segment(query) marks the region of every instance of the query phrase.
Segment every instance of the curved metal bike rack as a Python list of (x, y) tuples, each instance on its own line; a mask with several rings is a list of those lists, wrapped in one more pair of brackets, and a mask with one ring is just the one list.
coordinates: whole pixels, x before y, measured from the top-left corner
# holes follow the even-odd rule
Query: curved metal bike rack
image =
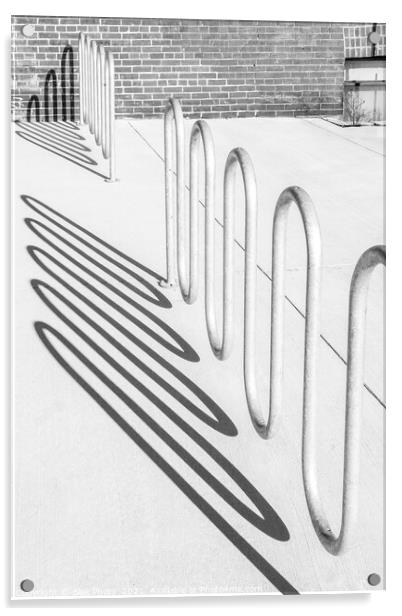
[[(166, 222), (166, 251), (167, 273), (166, 281), (161, 282), (162, 286), (170, 287), (177, 285), (177, 271), (176, 256), (179, 252), (177, 241), (184, 231), (184, 196), (185, 192), (184, 179), (184, 125), (181, 107), (178, 101), (172, 98), (169, 102), (164, 117), (164, 143), (165, 165), (165, 200)], [(172, 179), (173, 155), (173, 142), (174, 134), (176, 143), (176, 202), (173, 201), (173, 183)], [(183, 286), (183, 255), (180, 251), (180, 260), (182, 275), (181, 289)]]
[[(190, 180), (189, 269), (186, 263), (186, 246), (184, 125), (180, 102), (170, 98), (164, 117), (165, 137), (165, 178), (167, 286), (175, 286), (177, 265), (179, 286), (184, 300), (191, 304), (197, 299), (199, 282), (198, 209), (198, 167), (199, 145), (203, 145), (205, 169), (205, 309), (208, 336), (213, 353), (221, 360), (229, 358), (234, 342), (233, 308), (234, 304), (234, 192), (236, 168), (240, 165), (245, 195), (245, 246), (243, 366), (245, 391), (251, 420), (258, 434), (263, 438), (271, 437), (282, 405), (282, 389), (287, 217), (290, 207), (295, 205), (300, 213), (306, 240), (307, 257), (305, 335), (304, 346), (302, 468), (306, 501), (315, 532), (326, 550), (332, 554), (339, 554), (350, 546), (354, 523), (357, 513), (357, 489), (359, 469), (359, 427), (363, 381), (363, 348), (367, 290), (371, 273), (378, 264), (385, 264), (385, 246), (375, 246), (365, 251), (356, 265), (350, 287), (343, 492), (341, 528), (338, 537), (332, 532), (322, 509), (317, 482), (315, 429), (316, 425), (317, 359), (320, 330), (321, 237), (318, 219), (312, 200), (302, 188), (295, 186), (286, 188), (278, 198), (274, 215), (272, 235), (271, 337), (270, 360), (270, 393), (268, 417), (265, 417), (258, 393), (255, 364), (257, 255), (257, 192), (254, 168), (247, 152), (241, 148), (234, 148), (227, 157), (224, 174), (223, 333), (218, 333), (214, 292), (215, 156), (213, 139), (208, 124), (202, 119), (193, 124), (190, 140)], [(173, 199), (173, 139), (176, 143), (176, 204)]]
[(114, 58), (112, 52), (105, 49), (104, 45), (90, 39), (89, 35), (80, 32), (79, 39), (80, 89), (80, 122), (88, 125), (90, 131), (94, 136), (97, 145), (101, 146), (103, 157), (109, 161), (109, 176), (107, 181), (112, 182), (116, 180), (115, 143), (115, 100), (114, 85), (115, 81), (114, 66)]
[[(349, 302), (348, 343), (345, 422), (344, 457), (342, 508), (341, 528), (338, 535), (334, 534), (324, 513), (319, 494), (316, 461), (316, 428), (317, 412), (314, 398), (304, 407), (302, 456), (303, 476), (306, 499), (310, 515), (316, 534), (327, 551), (335, 555), (345, 551), (353, 544), (353, 529), (357, 518), (358, 504), (359, 459), (360, 449), (360, 427), (363, 383), (365, 324), (365, 319), (367, 304), (367, 293), (371, 275), (376, 266), (380, 264), (385, 266), (386, 250), (384, 246), (373, 246), (363, 253), (356, 264), (350, 285)], [(318, 330), (315, 334), (315, 346), (318, 341)], [(315, 327), (318, 328), (318, 317)]]

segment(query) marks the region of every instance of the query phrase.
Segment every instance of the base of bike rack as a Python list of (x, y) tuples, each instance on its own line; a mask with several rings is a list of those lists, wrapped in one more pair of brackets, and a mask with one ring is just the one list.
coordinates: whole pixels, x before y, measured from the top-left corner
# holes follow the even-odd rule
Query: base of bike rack
[(173, 288), (177, 286), (177, 280), (170, 282), (166, 280), (162, 280), (160, 281), (159, 281), (158, 285), (163, 288)]

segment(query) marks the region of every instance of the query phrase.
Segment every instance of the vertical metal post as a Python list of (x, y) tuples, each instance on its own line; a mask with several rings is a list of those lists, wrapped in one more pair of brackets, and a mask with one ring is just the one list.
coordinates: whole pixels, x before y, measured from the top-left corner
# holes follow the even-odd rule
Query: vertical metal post
[(256, 267), (257, 239), (257, 192), (255, 174), (251, 159), (246, 151), (242, 148), (236, 148), (229, 153), (226, 162), (224, 176), (224, 251), (223, 266), (224, 270), (223, 287), (223, 329), (222, 344), (219, 349), (215, 349), (215, 353), (219, 359), (227, 359), (232, 351), (234, 336), (233, 304), (234, 296), (234, 192), (236, 167), (238, 163), (241, 169), (245, 196), (245, 212), (246, 234), (245, 246), (244, 305), (244, 363), (246, 390), (248, 397), (255, 394), (251, 391), (251, 385), (248, 376), (254, 362)]
[(107, 88), (106, 63), (106, 53), (104, 48), (102, 45), (100, 60), (101, 60), (102, 88), (101, 87), (102, 109), (102, 152), (105, 159), (107, 157), (108, 145), (108, 111)]
[(85, 36), (81, 31), (79, 34), (79, 84), (80, 106), (80, 125), (84, 124), (84, 109), (85, 101), (84, 103), (85, 95), (85, 65), (85, 56), (84, 58), (85, 50)]
[(112, 52), (108, 51), (106, 54), (106, 86), (107, 114), (107, 137), (106, 144), (107, 158), (109, 158), (109, 178), (105, 181), (112, 182), (116, 181), (115, 162), (115, 111), (114, 88), (114, 58)]
[(84, 122), (89, 125), (89, 112), (90, 90), (90, 67), (89, 63), (90, 45), (90, 39), (87, 33), (84, 37), (84, 69), (83, 73), (84, 77), (83, 84), (84, 82), (84, 94), (83, 98), (84, 102)]
[(102, 111), (101, 106), (102, 101), (101, 97), (102, 91), (101, 61), (100, 56), (100, 51), (103, 45), (97, 45), (96, 48), (96, 101), (95, 109), (96, 111), (95, 122), (95, 133), (94, 133), (96, 144), (99, 145), (101, 144), (102, 119), (101, 115)]
[(96, 111), (95, 112), (96, 104), (96, 45), (97, 45), (95, 40), (91, 40), (90, 47), (90, 107), (89, 128), (91, 133), (94, 134), (95, 129)]
[[(188, 303), (192, 303), (196, 300), (198, 293), (199, 263), (198, 236), (198, 218), (199, 198), (198, 181), (199, 167), (198, 162), (200, 141), (203, 146), (205, 169), (205, 206), (206, 210), (205, 217), (205, 308), (208, 333), (212, 347), (217, 345), (217, 332), (214, 297), (214, 238), (211, 234), (211, 216), (212, 218), (212, 232), (214, 223), (215, 177), (215, 153), (212, 135), (208, 125), (203, 119), (194, 123), (191, 133), (190, 142), (190, 271), (187, 292), (182, 295)], [(181, 283), (182, 292), (183, 294), (183, 284)]]
[[(185, 226), (185, 213), (184, 209), (185, 193), (184, 174), (185, 170), (184, 151), (184, 122), (180, 104), (176, 99), (170, 98), (164, 117), (165, 176), (165, 203), (167, 279), (159, 283), (165, 287), (171, 287), (177, 285), (177, 277), (176, 272), (178, 268), (180, 277), (183, 283), (186, 276), (186, 257), (184, 247), (178, 238), (184, 238)], [(172, 168), (173, 164), (173, 141), (174, 133), (176, 144), (176, 203), (174, 203), (173, 196)]]
[(95, 40), (91, 40), (88, 35), (80, 33), (79, 38), (80, 80), (80, 98), (81, 102), (80, 109), (80, 120), (88, 125), (90, 131), (94, 136), (96, 144), (102, 148), (103, 157), (109, 161), (109, 172), (106, 181), (111, 182), (116, 181), (115, 125), (115, 88), (114, 84), (115, 78), (114, 59), (112, 51), (106, 52), (103, 44), (98, 44)]
[[(306, 238), (307, 258), (305, 334), (303, 409), (309, 408), (315, 405), (316, 385), (316, 362), (317, 346), (319, 338), (320, 281), (321, 269), (321, 235), (317, 216), (311, 197), (301, 188), (296, 186), (285, 189), (279, 197), (275, 209), (272, 236), (272, 276), (271, 299), (271, 334), (270, 373), (270, 420), (266, 427), (267, 433), (272, 433), (272, 427), (281, 408), (282, 402), (283, 346), (284, 328), (283, 324), (284, 312), (286, 257), (286, 233), (288, 214), (291, 205), (295, 205), (300, 213)], [(261, 417), (256, 417), (257, 424), (261, 422)]]
[(106, 112), (105, 89), (105, 50), (103, 45), (100, 45), (99, 50), (99, 91), (100, 113), (100, 144), (102, 148), (102, 153), (104, 157), (105, 155), (106, 124)]

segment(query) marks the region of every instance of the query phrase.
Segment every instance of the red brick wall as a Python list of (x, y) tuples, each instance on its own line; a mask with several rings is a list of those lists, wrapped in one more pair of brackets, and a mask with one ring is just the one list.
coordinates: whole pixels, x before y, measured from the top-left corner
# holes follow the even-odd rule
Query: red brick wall
[[(60, 82), (60, 61), (65, 45), (73, 46), (75, 67), (78, 68), (78, 32), (87, 32), (110, 47), (115, 55), (116, 77), (116, 113), (118, 117), (157, 117), (162, 113), (167, 99), (173, 95), (181, 100), (184, 113), (190, 117), (282, 116), (330, 114), (342, 112), (344, 53), (344, 39), (343, 24), (308, 22), (210, 21), (114, 18), (50, 17), (13, 16), (12, 21), (12, 52), (13, 82), (12, 103), (15, 117), (25, 117), (28, 100), (34, 93), (40, 98), (42, 110), (44, 82), (47, 71), (54, 68)], [(25, 38), (20, 31), (24, 23), (35, 24), (34, 37)], [(79, 94), (77, 86), (75, 93), (76, 118), (78, 116)], [(78, 85), (78, 73), (75, 69), (75, 80)]]

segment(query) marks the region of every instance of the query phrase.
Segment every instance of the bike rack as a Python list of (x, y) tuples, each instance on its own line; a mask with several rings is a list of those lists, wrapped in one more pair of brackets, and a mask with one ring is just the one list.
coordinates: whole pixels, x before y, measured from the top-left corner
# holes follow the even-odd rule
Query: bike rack
[[(376, 245), (366, 250), (359, 259), (355, 267), (350, 285), (349, 300), (348, 341), (345, 422), (344, 458), (342, 508), (341, 528), (337, 537), (333, 532), (323, 511), (318, 489), (316, 461), (316, 438), (315, 434), (317, 414), (315, 397), (304, 404), (302, 457), (303, 477), (306, 499), (311, 518), (316, 534), (327, 551), (335, 555), (345, 551), (353, 544), (353, 531), (358, 511), (358, 496), (360, 436), (364, 359), (365, 326), (367, 303), (367, 294), (372, 271), (380, 264), (385, 266), (386, 256), (385, 246)], [(318, 309), (317, 309), (314, 346), (318, 347)], [(313, 382), (312, 395), (315, 389)]]
[(109, 161), (109, 178), (105, 181), (112, 182), (116, 181), (115, 156), (115, 129), (114, 58), (112, 52), (105, 49), (103, 44), (97, 42), (84, 33), (79, 33), (80, 93), (80, 123), (88, 125), (90, 131), (94, 136), (97, 145), (101, 146), (103, 157)]
[[(199, 281), (198, 209), (198, 158), (200, 141), (203, 145), (205, 168), (205, 310), (207, 331), (212, 350), (218, 359), (225, 360), (230, 356), (234, 343), (233, 309), (234, 305), (234, 192), (236, 168), (240, 165), (245, 195), (245, 251), (243, 367), (245, 391), (251, 420), (258, 434), (263, 438), (271, 437), (282, 406), (283, 351), (286, 254), (286, 228), (289, 209), (294, 204), (301, 214), (307, 249), (306, 307), (304, 353), (302, 455), (302, 470), (306, 502), (315, 532), (327, 551), (335, 555), (347, 550), (351, 546), (357, 513), (361, 403), (362, 399), (365, 327), (367, 292), (372, 271), (379, 264), (385, 265), (385, 246), (374, 246), (365, 251), (357, 262), (350, 286), (345, 424), (345, 440), (341, 529), (338, 536), (333, 533), (322, 508), (318, 488), (316, 462), (316, 430), (317, 355), (320, 333), (321, 237), (318, 219), (312, 200), (302, 188), (295, 186), (286, 188), (277, 199), (273, 222), (272, 246), (270, 385), (269, 411), (266, 419), (258, 394), (255, 364), (257, 256), (257, 228), (258, 210), (256, 178), (251, 158), (243, 148), (234, 148), (226, 159), (224, 178), (223, 320), (222, 334), (218, 333), (214, 295), (215, 154), (212, 133), (204, 119), (193, 123), (190, 140), (190, 188), (189, 272), (186, 263), (185, 236), (186, 232), (184, 171), (185, 167), (184, 123), (180, 102), (171, 97), (164, 114), (166, 241), (167, 279), (161, 284), (171, 287), (179, 284), (183, 299), (190, 304), (197, 300)], [(176, 203), (173, 198), (173, 140), (176, 144)]]

